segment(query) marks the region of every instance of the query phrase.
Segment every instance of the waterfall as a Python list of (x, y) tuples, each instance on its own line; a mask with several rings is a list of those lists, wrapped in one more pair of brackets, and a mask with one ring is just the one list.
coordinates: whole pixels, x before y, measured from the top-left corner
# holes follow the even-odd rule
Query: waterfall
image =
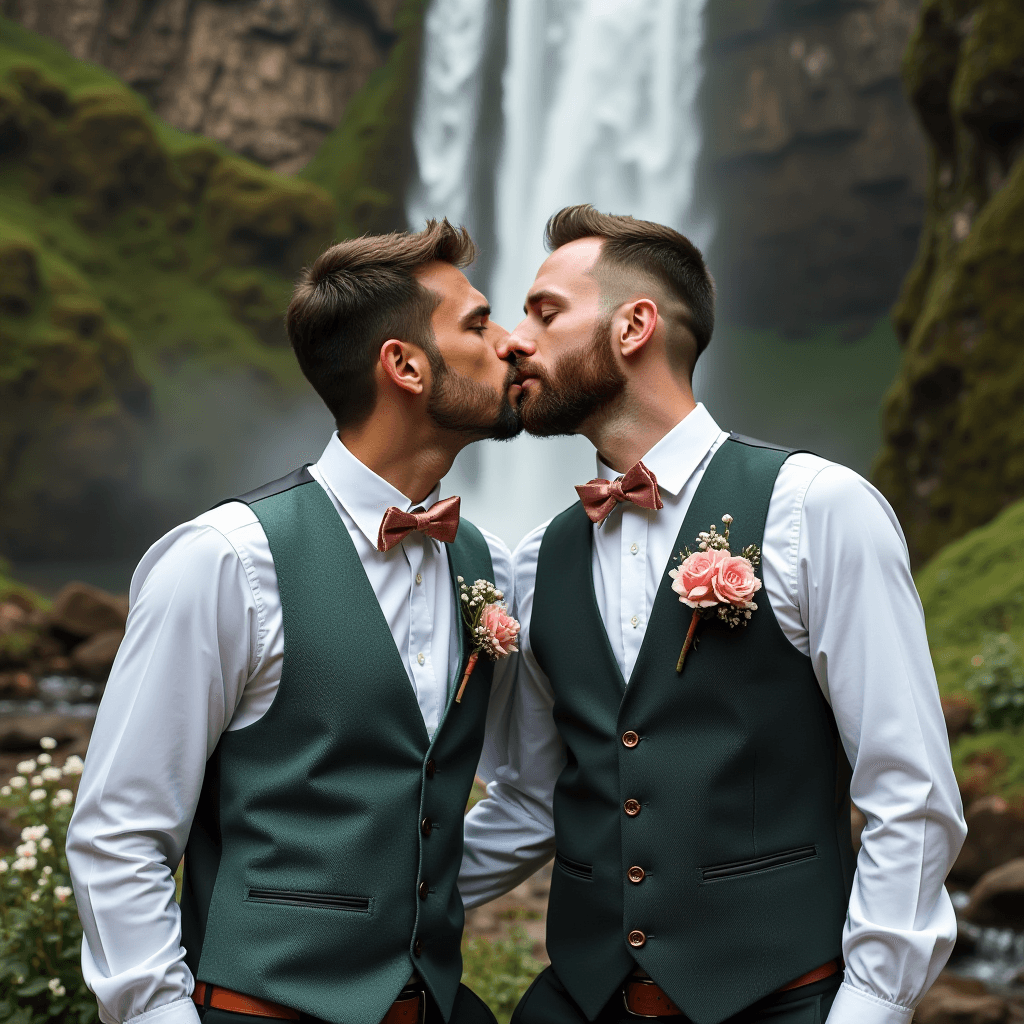
[[(691, 208), (700, 135), (696, 98), (700, 82), (704, 0), (508, 0), (507, 57), (502, 78), (501, 115), (504, 127), (500, 154), (489, 155), (496, 203), (492, 229), (497, 248), (493, 270), (484, 286), (498, 322), (510, 330), (521, 320), (523, 299), (545, 254), (542, 229), (551, 213), (571, 203), (592, 202), (603, 211), (633, 215), (677, 226), (702, 247), (709, 240), (710, 228)], [(498, 27), (487, 24), (488, 0), (432, 0), (427, 20), (421, 87), (414, 136), (420, 173), (409, 192), (409, 224), (418, 228), (426, 215), (458, 217), (477, 227), (465, 196), (484, 193), (479, 177), (488, 165), (474, 162), (482, 125), (492, 124), (500, 112), (479, 107), (485, 41)], [(465, 514), (514, 545), (525, 533), (575, 500), (573, 485), (594, 476), (593, 449), (584, 438), (537, 439), (524, 436), (511, 443), (489, 442), (466, 449), (446, 481), (447, 490), (462, 494)]]

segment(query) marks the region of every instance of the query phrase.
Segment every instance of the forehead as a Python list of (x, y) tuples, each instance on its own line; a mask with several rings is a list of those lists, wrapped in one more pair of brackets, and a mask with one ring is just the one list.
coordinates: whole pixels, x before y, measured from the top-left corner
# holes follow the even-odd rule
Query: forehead
[(603, 242), (602, 238), (588, 237), (569, 242), (557, 249), (542, 263), (530, 292), (544, 291), (548, 287), (574, 295), (598, 294), (600, 290), (599, 283), (591, 272), (600, 255)]
[(459, 317), (469, 310), (487, 304), (487, 300), (469, 281), (457, 267), (441, 261), (435, 261), (420, 269), (414, 275), (421, 285), (434, 292), (440, 297), (441, 301), (434, 315), (442, 317)]

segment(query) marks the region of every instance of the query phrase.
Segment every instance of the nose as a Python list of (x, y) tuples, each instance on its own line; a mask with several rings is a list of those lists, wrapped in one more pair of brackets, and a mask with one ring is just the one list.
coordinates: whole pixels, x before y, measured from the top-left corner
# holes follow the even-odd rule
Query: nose
[(524, 319), (511, 334), (506, 333), (504, 338), (497, 347), (497, 353), (500, 359), (509, 359), (516, 356), (528, 357), (534, 355), (537, 349), (535, 343), (525, 336), (524, 328), (528, 322)]

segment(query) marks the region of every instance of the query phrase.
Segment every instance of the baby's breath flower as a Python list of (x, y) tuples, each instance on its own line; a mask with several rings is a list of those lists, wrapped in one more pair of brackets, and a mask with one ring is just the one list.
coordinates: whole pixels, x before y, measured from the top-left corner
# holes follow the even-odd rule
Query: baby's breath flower
[(22, 776), (15, 776), (10, 781), (10, 786), (14, 789), (23, 789), (27, 784), (27, 780)]
[(35, 903), (40, 901), (40, 893), (37, 891), (31, 893), (29, 897), (30, 901)]
[(72, 755), (67, 758), (63, 767), (63, 775), (81, 775), (84, 765), (82, 759), (77, 755)]
[(40, 841), (39, 845), (41, 852), (48, 852), (52, 849), (53, 845), (52, 840), (48, 838), (45, 838)]
[(30, 775), (35, 771), (37, 766), (35, 760), (27, 760), (22, 762), (18, 763), (17, 768), (18, 772), (24, 775)]
[(33, 856), (21, 857), (14, 861), (13, 866), (14, 870), (21, 871), (34, 871), (37, 865), (37, 859)]
[(60, 789), (51, 801), (51, 807), (58, 808), (70, 805), (73, 800), (73, 794), (71, 790), (65, 789)]
[(45, 789), (38, 788), (40, 789), (35, 789), (30, 792), (29, 797), (30, 801), (35, 802), (39, 802), (45, 800), (48, 794)]
[(59, 781), (62, 777), (62, 773), (60, 769), (51, 766), (44, 769), (41, 774), (43, 781)]
[(72, 888), (65, 886), (55, 886), (53, 891), (55, 896), (59, 901), (63, 902), (72, 895)]
[(44, 752), (36, 756), (36, 760), (39, 765), (48, 765), (52, 762), (52, 758), (50, 754)]
[(42, 870), (43, 875), (47, 877), (53, 874), (53, 870), (52, 866), (45, 865)]
[(20, 837), (23, 842), (38, 841), (48, 834), (48, 826), (43, 824), (24, 827), (22, 831)]
[(52, 750), (57, 746), (57, 742), (53, 737), (45, 736), (40, 739), (39, 744), (43, 750)]
[(17, 846), (15, 853), (20, 857), (29, 857), (34, 856), (37, 852), (37, 847), (36, 842), (30, 839)]

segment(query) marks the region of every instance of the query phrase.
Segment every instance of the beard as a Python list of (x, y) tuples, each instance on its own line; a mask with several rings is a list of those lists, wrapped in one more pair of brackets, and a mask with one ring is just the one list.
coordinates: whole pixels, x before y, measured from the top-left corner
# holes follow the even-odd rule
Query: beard
[(518, 379), (533, 375), (541, 383), (534, 394), (519, 400), (519, 416), (528, 433), (538, 436), (574, 435), (590, 416), (619, 397), (625, 389), (626, 377), (616, 363), (611, 349), (610, 338), (612, 318), (608, 317), (597, 324), (588, 344), (564, 355), (556, 362), (550, 374), (524, 360), (517, 361)]
[(509, 401), (508, 390), (514, 381), (518, 370), (511, 363), (501, 392), (497, 393), (491, 388), (451, 369), (444, 361), (439, 352), (428, 353), (432, 374), (432, 384), (427, 406), (428, 413), (438, 426), (463, 433), (473, 434), (480, 438), (507, 440), (516, 436), (524, 429), (519, 414)]

